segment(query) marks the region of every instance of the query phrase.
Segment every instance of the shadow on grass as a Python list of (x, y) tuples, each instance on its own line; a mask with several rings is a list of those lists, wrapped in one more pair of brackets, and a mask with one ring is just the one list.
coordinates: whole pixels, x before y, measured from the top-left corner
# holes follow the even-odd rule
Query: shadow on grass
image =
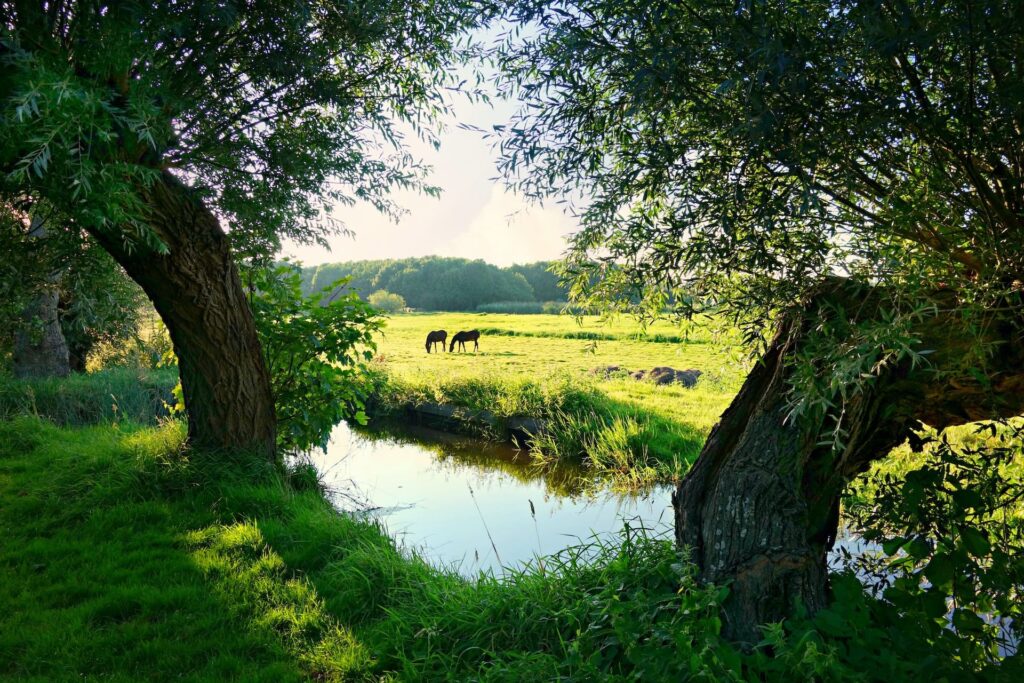
[(59, 425), (76, 426), (123, 421), (154, 425), (158, 418), (168, 416), (165, 404), (174, 402), (172, 391), (178, 380), (177, 367), (154, 370), (138, 370), (126, 368), (116, 368), (88, 374), (74, 374), (70, 377), (32, 380), (19, 380), (0, 374), (0, 420), (11, 419), (20, 415), (33, 415), (49, 419)]
[(0, 525), (4, 534), (0, 555), (0, 678), (63, 680), (98, 677), (119, 680), (268, 681), (337, 680), (367, 670), (371, 660), (359, 643), (323, 611), (321, 601), (303, 580), (291, 577), (250, 523), (222, 522), (219, 515), (282, 514), (289, 494), (271, 478), (225, 477), (196, 466), (195, 457), (173, 449), (181, 440), (180, 429), (145, 430), (98, 427), (66, 432), (33, 418), (0, 423)]

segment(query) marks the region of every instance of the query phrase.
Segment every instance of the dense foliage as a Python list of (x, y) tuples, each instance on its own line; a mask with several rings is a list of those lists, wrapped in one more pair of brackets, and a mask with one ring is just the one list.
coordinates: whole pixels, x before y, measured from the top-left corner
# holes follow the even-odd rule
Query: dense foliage
[(554, 263), (541, 261), (527, 264), (515, 264), (506, 270), (522, 275), (533, 290), (534, 300), (541, 302), (566, 301), (568, 297), (568, 288), (561, 283), (559, 278), (553, 269)]
[(410, 307), (427, 310), (472, 311), (486, 305), (501, 302), (528, 302), (565, 301), (568, 292), (559, 286), (557, 276), (549, 271), (552, 264), (544, 262), (500, 268), (482, 261), (431, 256), (396, 260), (363, 261), (329, 264), (306, 268), (304, 272), (304, 290), (311, 291), (334, 279), (350, 278), (349, 286), (365, 296), (378, 289), (384, 289), (402, 296)]
[(38, 320), (25, 320), (24, 312), (32, 299), (45, 289), (55, 288), (59, 295), (59, 314), (60, 326), (70, 352), (71, 370), (84, 372), (87, 359), (94, 348), (99, 344), (121, 345), (133, 339), (136, 335), (144, 300), (143, 294), (109, 255), (92, 238), (61, 223), (63, 216), (51, 210), (44, 223), (48, 229), (39, 237), (30, 235), (28, 222), (13, 211), (0, 209), (0, 252), (6, 255), (0, 269), (0, 359), (9, 352), (13, 334), (19, 330), (30, 332)]
[(194, 0), (178, 3), (0, 2), (0, 170), (0, 191), (5, 196), (44, 196), (88, 228), (156, 247), (160, 239), (148, 229), (140, 188), (155, 180), (160, 169), (172, 169), (198, 186), (217, 209), (236, 244), (247, 253), (273, 253), (284, 236), (303, 242), (319, 240), (336, 228), (322, 210), (327, 203), (366, 201), (385, 211), (397, 211), (387, 193), (394, 187), (423, 187), (424, 169), (403, 151), (401, 121), (431, 140), (435, 117), (448, 105), (447, 92), (459, 84), (444, 66), (460, 56), (459, 32), (476, 20), (472, 3), (408, 3), (382, 0), (340, 4), (287, 0), (264, 2)]
[(510, 17), (534, 30), (510, 30), (495, 51), (504, 73), (504, 89), (525, 103), (513, 125), (499, 130), (505, 173), (527, 194), (591, 198), (579, 207), (584, 229), (575, 235), (565, 273), (575, 277), (575, 295), (629, 308), (635, 297), (656, 310), (669, 300), (683, 314), (713, 303), (755, 318), (752, 334), (763, 333), (774, 310), (799, 300), (836, 272), (894, 287), (892, 297), (918, 301), (937, 285), (957, 291), (963, 308), (1014, 299), (1021, 266), (1024, 223), (1024, 147), (1020, 133), (1024, 108), (1024, 24), (1019, 3), (996, 0), (968, 3), (915, 3), (848, 0), (718, 3), (522, 0), (511, 5)]
[(851, 493), (850, 523), (880, 550), (846, 558), (849, 564), (869, 580), (872, 590), (917, 623), (920, 636), (968, 661), (992, 660), (1017, 652), (1024, 632), (1024, 439), (1020, 423), (999, 425), (991, 423), (962, 430), (954, 436), (927, 434), (918, 443), (920, 454), (903, 454), (899, 475), (884, 466), (858, 482)]
[(331, 431), (342, 419), (349, 418), (365, 424), (366, 418), (363, 409), (366, 396), (358, 379), (362, 364), (371, 359), (375, 346), (373, 337), (383, 324), (377, 312), (350, 291), (346, 291), (344, 282), (333, 282), (319, 292), (303, 297), (299, 269), (289, 264), (272, 268), (257, 268), (250, 274), (254, 292), (250, 299), (266, 364), (270, 373), (278, 426), (278, 440), (281, 451), (286, 453), (326, 447)]

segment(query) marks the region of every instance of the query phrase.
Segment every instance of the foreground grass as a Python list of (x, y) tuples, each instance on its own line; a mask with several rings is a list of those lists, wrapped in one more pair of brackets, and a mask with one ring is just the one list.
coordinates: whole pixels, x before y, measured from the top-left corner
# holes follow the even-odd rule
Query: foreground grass
[(829, 615), (837, 635), (825, 641), (812, 629), (768, 629), (763, 647), (743, 656), (719, 639), (718, 602), (724, 593), (715, 587), (700, 587), (672, 545), (630, 531), (615, 546), (574, 548), (505, 579), (462, 580), (400, 553), (377, 526), (334, 513), (319, 491), (314, 473), (301, 467), (287, 474), (250, 457), (192, 453), (182, 447), (181, 426), (61, 429), (31, 417), (0, 423), (0, 659), (0, 678), (8, 680), (176, 680), (199, 681), (379, 680), (598, 681), (641, 680), (999, 680), (1013, 680), (1013, 672), (993, 669), (976, 672), (940, 655), (922, 661), (913, 630), (897, 622), (875, 627), (868, 618), (873, 605), (847, 580), (849, 599), (842, 613)]
[[(403, 315), (390, 319), (379, 344), (378, 377), (375, 395), (379, 412), (394, 413), (411, 404), (438, 403), (491, 412), (500, 418), (531, 417), (546, 421), (548, 429), (533, 442), (536, 453), (545, 460), (581, 461), (618, 485), (630, 487), (677, 479), (695, 459), (709, 431), (740, 386), (745, 370), (733, 333), (708, 324), (684, 330), (663, 321), (643, 331), (632, 321), (620, 319), (607, 325), (590, 316), (581, 325), (570, 316), (443, 313)], [(696, 387), (662, 386), (625, 377), (623, 373), (607, 378), (589, 371), (612, 364), (634, 371), (662, 365), (700, 369), (704, 373)], [(425, 332), (435, 329), (455, 330), (476, 328), (483, 332), (480, 353), (425, 353)]]
[[(593, 623), (593, 595), (609, 588), (660, 592), (656, 605), (676, 599), (678, 558), (667, 543), (633, 540), (633, 550), (610, 562), (583, 565), (579, 548), (541, 573), (523, 573), (510, 582), (483, 577), (476, 585), (399, 554), (378, 527), (334, 513), (305, 469), (285, 475), (248, 457), (203, 456), (183, 450), (178, 424), (156, 429), (96, 427), (64, 431), (32, 418), (0, 424), (0, 522), (5, 540), (0, 549), (0, 610), (9, 617), (0, 622), (0, 678), (55, 681), (97, 677), (106, 680), (416, 680), (536, 680), (630, 664), (629, 650), (643, 650), (637, 643), (620, 643), (621, 653), (574, 651), (589, 644), (581, 636)], [(718, 654), (707, 648), (717, 637), (705, 629), (695, 631), (703, 668), (737, 664), (739, 655), (723, 646)], [(692, 590), (686, 621), (714, 620), (713, 589)]]

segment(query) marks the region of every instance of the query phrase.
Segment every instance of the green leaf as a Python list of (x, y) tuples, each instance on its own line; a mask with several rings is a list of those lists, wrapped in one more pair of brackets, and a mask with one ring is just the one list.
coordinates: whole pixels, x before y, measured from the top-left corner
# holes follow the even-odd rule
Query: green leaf
[(955, 569), (953, 561), (949, 554), (943, 553), (939, 553), (934, 556), (925, 568), (923, 572), (925, 576), (932, 585), (936, 587), (944, 590), (952, 585)]
[(965, 527), (961, 529), (961, 539), (968, 552), (977, 557), (986, 557), (991, 550), (991, 545), (987, 535), (977, 528), (971, 527)]

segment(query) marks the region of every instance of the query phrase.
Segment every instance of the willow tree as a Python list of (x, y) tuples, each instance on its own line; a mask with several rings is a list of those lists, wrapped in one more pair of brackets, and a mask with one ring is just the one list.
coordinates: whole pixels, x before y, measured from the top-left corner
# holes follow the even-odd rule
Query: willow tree
[(386, 212), (395, 210), (387, 194), (394, 187), (424, 187), (424, 169), (405, 152), (402, 137), (410, 132), (432, 138), (449, 89), (457, 86), (446, 67), (466, 51), (459, 37), (477, 14), (473, 3), (456, 1), (411, 3), (393, 1), (225, 0), (122, 2), (0, 1), (0, 199), (22, 206), (45, 199), (91, 233), (145, 291), (166, 323), (178, 357), (191, 438), (199, 446), (256, 448), (272, 454), (275, 440), (274, 404), (253, 321), (240, 284), (232, 249), (267, 257), (287, 238), (306, 243), (322, 240), (335, 228), (325, 206), (364, 199)]
[(499, 130), (504, 169), (517, 188), (538, 197), (567, 195), (580, 212), (583, 228), (573, 239), (564, 269), (578, 297), (625, 309), (638, 301), (648, 313), (669, 306), (682, 316), (710, 308), (743, 322), (761, 357), (674, 496), (678, 543), (689, 548), (705, 579), (730, 583), (725, 630), (740, 640), (757, 640), (757, 625), (782, 618), (798, 603), (813, 613), (829, 600), (826, 555), (837, 534), (839, 496), (848, 482), (924, 423), (936, 427), (1017, 414), (1024, 408), (1021, 284), (1024, 258), (1024, 6), (1012, 1), (932, 2), (833, 0), (706, 2), (640, 0), (584, 2), (521, 0), (509, 13), (519, 27), (496, 46), (505, 89), (525, 104), (513, 125)]

